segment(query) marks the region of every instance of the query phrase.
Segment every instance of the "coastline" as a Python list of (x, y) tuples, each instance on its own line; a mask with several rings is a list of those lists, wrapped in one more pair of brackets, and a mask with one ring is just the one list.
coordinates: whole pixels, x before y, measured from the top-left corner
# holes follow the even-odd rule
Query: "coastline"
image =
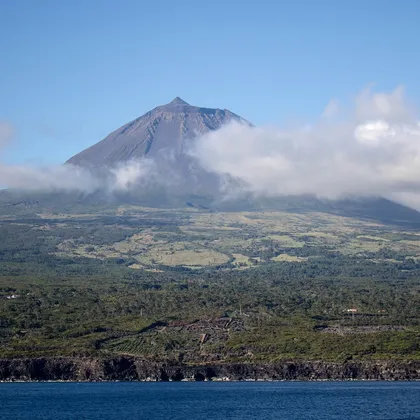
[(420, 381), (420, 360), (406, 361), (349, 361), (342, 363), (319, 361), (290, 360), (277, 362), (272, 364), (264, 363), (244, 363), (189, 365), (166, 361), (161, 363), (133, 357), (120, 356), (112, 358), (97, 358), (61, 357), (39, 358), (0, 359), (0, 382), (119, 382), (123, 381), (144, 382), (178, 382), (201, 381), (227, 382), (234, 381), (366, 381)]

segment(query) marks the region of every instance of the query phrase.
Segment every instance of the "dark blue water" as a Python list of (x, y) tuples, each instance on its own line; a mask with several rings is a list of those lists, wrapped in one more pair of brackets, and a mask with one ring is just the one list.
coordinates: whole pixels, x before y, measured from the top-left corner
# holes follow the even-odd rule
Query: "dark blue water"
[(420, 419), (420, 382), (245, 382), (215, 383), (207, 382), (172, 383), (0, 383), (0, 419), (7, 419), (149, 419), (288, 419), (393, 419)]

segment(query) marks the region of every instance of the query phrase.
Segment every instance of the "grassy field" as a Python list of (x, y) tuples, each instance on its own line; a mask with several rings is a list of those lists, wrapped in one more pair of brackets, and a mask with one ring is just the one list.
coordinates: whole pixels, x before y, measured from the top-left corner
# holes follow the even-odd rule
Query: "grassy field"
[[(121, 240), (99, 244), (89, 242), (89, 238), (84, 238), (83, 242), (68, 238), (57, 245), (56, 255), (105, 259), (110, 258), (132, 258), (140, 265), (149, 267), (162, 265), (167, 266), (201, 267), (216, 266), (232, 261), (247, 266), (250, 258), (257, 259), (260, 263), (266, 261), (300, 261), (304, 258), (316, 257), (328, 252), (339, 252), (345, 255), (372, 255), (372, 260), (381, 259), (380, 254), (400, 254), (399, 258), (387, 258), (396, 261), (408, 257), (420, 259), (420, 236), (392, 226), (350, 218), (317, 213), (296, 214), (284, 212), (262, 212), (200, 213), (196, 211), (177, 212), (173, 210), (160, 210), (156, 213), (161, 221), (168, 221), (166, 226), (154, 226), (153, 221), (149, 221), (151, 209), (132, 207), (119, 207), (115, 212), (115, 222), (121, 224), (121, 230), (126, 229), (127, 235)], [(55, 224), (63, 229), (69, 226), (69, 219), (73, 226), (78, 224), (78, 220), (85, 220), (86, 214), (74, 214), (63, 218), (67, 222)], [(51, 225), (45, 223), (33, 228), (47, 231), (52, 229)], [(133, 223), (128, 229), (124, 222), (128, 216)], [(48, 220), (49, 214), (40, 214), (40, 220)], [(145, 219), (149, 220), (145, 227), (143, 222)], [(136, 221), (142, 225), (136, 229)], [(306, 255), (301, 255), (304, 249)]]

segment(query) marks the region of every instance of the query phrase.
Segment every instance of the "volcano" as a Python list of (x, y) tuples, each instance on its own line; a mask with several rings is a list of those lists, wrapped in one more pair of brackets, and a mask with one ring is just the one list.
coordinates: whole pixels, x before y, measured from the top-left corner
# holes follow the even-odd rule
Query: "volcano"
[(29, 203), (37, 203), (36, 206), (49, 206), (56, 209), (71, 204), (75, 200), (82, 206), (107, 204), (112, 198), (115, 203), (126, 203), (152, 207), (186, 208), (185, 206), (209, 209), (213, 211), (229, 211), (278, 210), (292, 212), (322, 212), (380, 221), (384, 223), (392, 223), (412, 227), (420, 225), (420, 213), (414, 210), (380, 197), (340, 200), (325, 200), (312, 196), (289, 196), (265, 197), (252, 194), (242, 180), (207, 171), (189, 150), (196, 139), (211, 131), (220, 129), (224, 125), (234, 122), (253, 126), (250, 122), (226, 109), (200, 107), (191, 105), (178, 96), (170, 102), (157, 107), (119, 128), (97, 143), (70, 158), (66, 163), (88, 168), (97, 176), (107, 175), (124, 162), (136, 163), (148, 160), (152, 167), (137, 183), (133, 183), (126, 190), (114, 191), (111, 198), (107, 190), (99, 190), (76, 199), (65, 192), (58, 192), (41, 195), (36, 192), (29, 194), (23, 192), (16, 195), (6, 190), (0, 196), (0, 206), (27, 207)]
[[(187, 151), (194, 139), (232, 122), (242, 123), (252, 126), (250, 122), (238, 115), (226, 109), (200, 107), (191, 105), (178, 96), (170, 102), (157, 107), (119, 128), (97, 143), (70, 158), (67, 163), (91, 168), (114, 167), (122, 163), (146, 158), (154, 162), (159, 179), (165, 179), (166, 188), (149, 178), (144, 186), (132, 189), (123, 196), (117, 198), (123, 201), (133, 201), (154, 206), (169, 204), (175, 206), (195, 202), (198, 196), (201, 203), (213, 207), (217, 202), (217, 208), (231, 210), (279, 209), (287, 211), (318, 211), (385, 221), (420, 223), (420, 214), (416, 211), (382, 198), (337, 201), (321, 200), (314, 197), (288, 196), (267, 198), (255, 197), (250, 194), (246, 194), (229, 201), (220, 195), (221, 184), (228, 182), (233, 186), (242, 185), (240, 180), (233, 180), (205, 170)], [(168, 188), (168, 180), (174, 181)]]
[(104, 166), (114, 166), (118, 163), (141, 158), (149, 158), (158, 159), (163, 156), (170, 156), (178, 160), (178, 165), (185, 165), (185, 153), (189, 141), (212, 130), (216, 130), (233, 121), (249, 124), (246, 120), (230, 111), (225, 109), (206, 108), (190, 105), (179, 97), (177, 97), (167, 104), (159, 106), (136, 119), (122, 126), (97, 143), (70, 158), (67, 162), (74, 165), (91, 167)]

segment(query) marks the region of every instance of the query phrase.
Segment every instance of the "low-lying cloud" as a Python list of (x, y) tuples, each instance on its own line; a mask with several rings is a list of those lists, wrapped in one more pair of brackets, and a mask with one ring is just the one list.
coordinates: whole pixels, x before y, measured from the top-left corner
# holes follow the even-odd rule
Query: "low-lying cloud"
[(42, 167), (26, 165), (4, 165), (0, 164), (0, 185), (10, 188), (23, 190), (60, 191), (92, 193), (99, 190), (111, 193), (117, 191), (126, 191), (135, 185), (141, 185), (142, 180), (149, 179), (153, 173), (153, 163), (146, 160), (139, 161), (130, 161), (111, 168), (103, 168), (99, 170), (93, 170), (69, 164), (61, 165), (51, 165)]
[(190, 153), (198, 159), (205, 169), (245, 181), (244, 189), (256, 194), (273, 196), (311, 194), (319, 197), (333, 199), (358, 196), (381, 196), (393, 199), (420, 210), (420, 125), (415, 109), (406, 99), (403, 88), (399, 87), (390, 93), (374, 93), (370, 90), (365, 90), (356, 97), (351, 109), (341, 109), (337, 101), (331, 101), (317, 122), (313, 125), (288, 129), (273, 127), (255, 127), (234, 123), (198, 138)]
[[(76, 166), (71, 164), (38, 166), (26, 164), (6, 164), (0, 163), (0, 187), (4, 187), (21, 190), (44, 191), (82, 192), (88, 194), (100, 190), (110, 193), (117, 191), (125, 191), (131, 188), (133, 185), (138, 184), (144, 179), (149, 179), (154, 176), (156, 172), (153, 162), (146, 159), (141, 160), (125, 162), (111, 168), (98, 168), (92, 169)], [(0, 143), (2, 138), (0, 133)]]
[(99, 190), (108, 193), (127, 191), (133, 188), (152, 187), (158, 185), (174, 185), (178, 180), (173, 172), (167, 167), (158, 166), (154, 160), (146, 158), (121, 162), (111, 167), (97, 167), (93, 168), (77, 166), (70, 164), (44, 165), (44, 166), (28, 164), (7, 164), (1, 162), (1, 153), (13, 140), (15, 130), (12, 124), (0, 121), (0, 188), (9, 188), (21, 190), (46, 191), (81, 192), (89, 194)]
[(8, 188), (30, 190), (57, 190), (78, 191), (91, 192), (100, 187), (100, 180), (95, 178), (90, 172), (82, 168), (78, 168), (71, 165), (58, 165), (54, 166), (38, 167), (27, 165), (0, 165), (0, 185), (7, 186)]

